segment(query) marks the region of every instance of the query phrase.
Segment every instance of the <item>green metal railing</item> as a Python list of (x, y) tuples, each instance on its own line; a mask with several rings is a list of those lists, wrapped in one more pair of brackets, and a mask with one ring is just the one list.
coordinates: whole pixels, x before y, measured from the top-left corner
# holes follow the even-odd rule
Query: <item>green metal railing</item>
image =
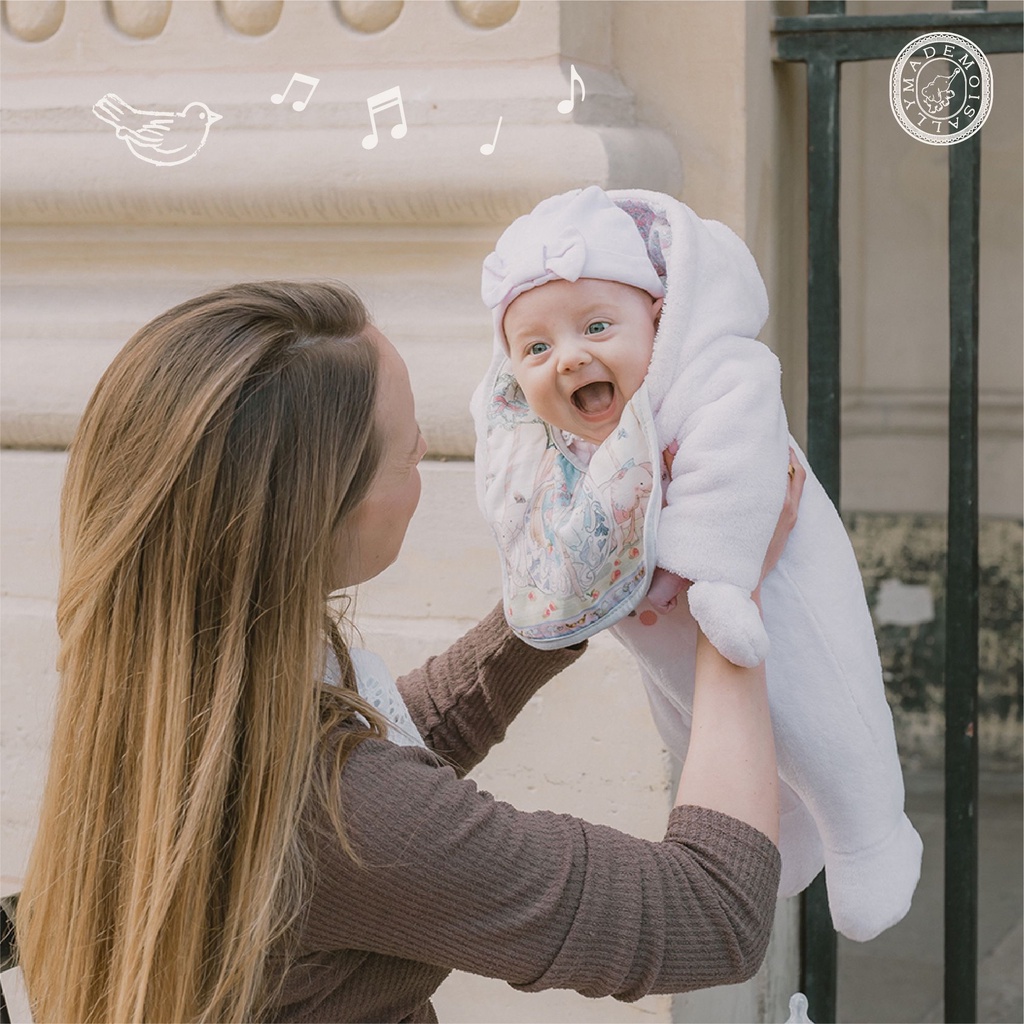
[[(971, 1022), (977, 1019), (978, 752), (977, 747), (978, 608), (978, 260), (981, 133), (949, 147), (949, 278), (950, 378), (948, 532), (946, 595), (945, 932), (944, 1006), (946, 1022)], [(837, 508), (840, 496), (840, 360), (841, 310), (839, 239), (840, 134), (840, 67), (845, 61), (893, 60), (912, 39), (925, 33), (947, 31), (968, 37), (987, 54), (1023, 51), (1024, 17), (1020, 12), (988, 12), (984, 2), (954, 2), (950, 11), (915, 15), (846, 16), (844, 0), (811, 0), (806, 16), (775, 18), (776, 59), (807, 64), (808, 125), (808, 457)], [(810, 1017), (820, 1024), (836, 1021), (837, 944), (828, 909), (823, 876), (818, 877), (804, 896), (801, 917), (801, 988), (808, 997)]]

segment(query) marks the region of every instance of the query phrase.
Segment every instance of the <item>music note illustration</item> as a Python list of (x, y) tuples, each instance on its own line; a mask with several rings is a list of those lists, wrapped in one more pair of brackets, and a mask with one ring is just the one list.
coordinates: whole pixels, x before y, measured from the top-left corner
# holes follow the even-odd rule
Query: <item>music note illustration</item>
[(480, 153), (484, 155), (489, 155), (493, 154), (503, 118), (500, 116), (492, 143), (486, 143), (480, 146)]
[(577, 81), (580, 86), (580, 98), (581, 102), (585, 100), (585, 86), (583, 80), (577, 72), (574, 65), (571, 65), (570, 90), (570, 95), (569, 99), (560, 101), (557, 105), (557, 110), (562, 114), (570, 113), (574, 107), (574, 86)]
[(305, 99), (295, 100), (292, 104), (293, 110), (299, 112), (305, 109), (315, 90), (320, 80), (316, 78), (299, 73), (294, 73), (285, 91), (280, 94), (272, 94), (271, 101), (275, 104), (281, 104), (285, 99), (292, 86), (297, 82), (310, 87)]
[(372, 130), (371, 134), (364, 137), (362, 141), (362, 148), (369, 150), (375, 148), (379, 140), (376, 122), (376, 114), (397, 105), (402, 122), (391, 128), (391, 136), (395, 139), (402, 139), (407, 134), (407, 124), (401, 95), (400, 87), (396, 86), (368, 98), (367, 102), (370, 116)]

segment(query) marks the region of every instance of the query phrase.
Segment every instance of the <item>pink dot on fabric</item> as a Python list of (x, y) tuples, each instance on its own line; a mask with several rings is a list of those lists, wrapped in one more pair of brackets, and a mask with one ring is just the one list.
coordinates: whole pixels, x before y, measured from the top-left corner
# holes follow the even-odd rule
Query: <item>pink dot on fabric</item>
[(643, 625), (648, 626), (654, 625), (657, 622), (658, 618), (657, 614), (653, 611), (649, 610), (645, 610), (639, 614), (639, 620)]

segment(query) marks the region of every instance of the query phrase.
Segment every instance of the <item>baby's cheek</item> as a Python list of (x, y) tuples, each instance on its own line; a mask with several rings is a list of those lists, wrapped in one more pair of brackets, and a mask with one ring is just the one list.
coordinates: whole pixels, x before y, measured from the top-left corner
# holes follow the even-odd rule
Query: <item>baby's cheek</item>
[(538, 404), (543, 405), (545, 401), (545, 393), (543, 389), (538, 387), (537, 382), (531, 378), (530, 374), (525, 373), (516, 378), (528, 404), (532, 408), (536, 408)]

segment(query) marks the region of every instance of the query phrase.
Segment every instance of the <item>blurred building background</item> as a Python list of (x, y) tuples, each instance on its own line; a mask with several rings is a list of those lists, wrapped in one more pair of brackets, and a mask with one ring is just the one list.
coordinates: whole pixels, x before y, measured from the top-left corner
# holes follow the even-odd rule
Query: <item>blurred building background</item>
[[(505, 225), (548, 195), (590, 184), (663, 190), (738, 231), (758, 258), (773, 305), (764, 339), (781, 357), (791, 427), (802, 441), (805, 404), (806, 160), (804, 70), (772, 62), (772, 18), (805, 10), (801, 2), (518, 0), (5, 0), (2, 36), (3, 379), (2, 384), (2, 864), (6, 885), (17, 886), (31, 840), (55, 685), (58, 496), (67, 446), (85, 402), (107, 362), (138, 326), (176, 301), (242, 279), (337, 277), (356, 287), (410, 366), (421, 425), (430, 445), (422, 504), (399, 562), (357, 595), (364, 638), (400, 673), (453, 639), (499, 600), (498, 564), (474, 499), (469, 395), (489, 362), (490, 318), (478, 295), (480, 263)], [(874, 613), (902, 754), (916, 778), (930, 779), (942, 762), (942, 645), (947, 413), (946, 152), (904, 135), (889, 112), (887, 61), (843, 68), (842, 261), (843, 287), (843, 505)], [(982, 135), (981, 272), (981, 756), (985, 771), (1013, 780), (1021, 769), (1022, 263), (1022, 84), (1020, 55), (993, 56), (995, 104)], [(654, 839), (662, 835), (675, 772), (650, 722), (640, 682), (617, 644), (599, 636), (589, 657), (538, 695), (478, 776), (483, 786), (518, 805), (568, 811)], [(781, 905), (769, 958), (759, 977), (744, 986), (626, 1005), (563, 993), (519, 994), (499, 982), (454, 975), (436, 1000), (442, 1019), (499, 1021), (782, 1020), (797, 979), (796, 904)], [(108, 92), (145, 111), (176, 110), (199, 100), (221, 116), (194, 160), (165, 168), (137, 159), (91, 108)], [(379, 144), (367, 150), (370, 99), (397, 87), (404, 105), (378, 111)], [(847, 13), (942, 10), (948, 3), (851, 3)], [(571, 94), (571, 65), (586, 85), (567, 115), (556, 107)], [(298, 80), (282, 103), (273, 103), (297, 73), (319, 80), (313, 93)], [(409, 131), (391, 137), (402, 113)]]

